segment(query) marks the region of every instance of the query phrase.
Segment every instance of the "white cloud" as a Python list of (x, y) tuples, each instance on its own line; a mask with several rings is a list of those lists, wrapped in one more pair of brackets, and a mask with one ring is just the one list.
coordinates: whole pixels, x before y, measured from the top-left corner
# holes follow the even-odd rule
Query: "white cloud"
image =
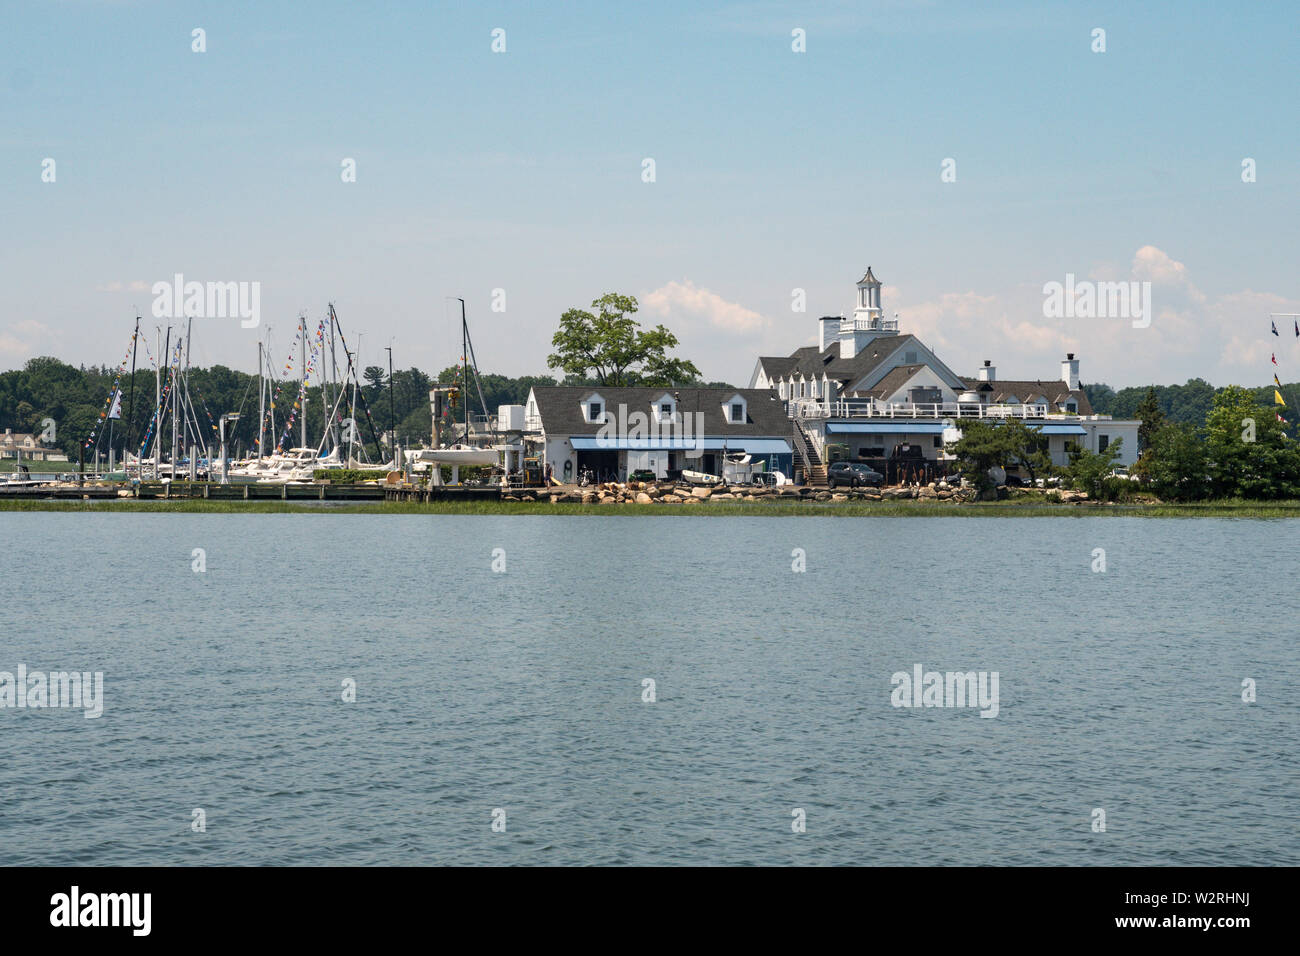
[(40, 344), (49, 340), (51, 331), (45, 324), (32, 320), (22, 320), (9, 324), (0, 331), (0, 355), (11, 357), (10, 361), (17, 359), (24, 361), (39, 353)]
[[(1283, 381), (1300, 381), (1300, 343), (1288, 323), (1280, 340), (1269, 333), (1268, 312), (1300, 312), (1300, 305), (1279, 295), (1248, 290), (1212, 295), (1199, 289), (1188, 266), (1158, 247), (1146, 244), (1135, 252), (1127, 269), (1112, 262), (1095, 264), (1085, 273), (1093, 280), (1151, 281), (1154, 318), (1149, 328), (1134, 328), (1124, 319), (1045, 319), (1041, 281), (993, 292), (952, 292), (918, 302), (909, 302), (904, 291), (886, 287), (887, 312), (897, 302), (901, 331), (915, 333), (958, 373), (971, 375), (982, 359), (991, 359), (1002, 379), (1056, 378), (1065, 352), (1076, 352), (1081, 358), (1084, 382), (1104, 381), (1118, 387), (1149, 382), (1170, 384), (1201, 376), (1217, 385), (1232, 383), (1255, 385), (1268, 382), (1274, 370), (1269, 356), (1276, 351)], [(1064, 282), (1064, 275), (1043, 278)]]
[(640, 302), (645, 310), (663, 319), (687, 320), (688, 324), (702, 320), (712, 327), (732, 332), (754, 332), (769, 326), (769, 321), (758, 313), (738, 303), (730, 302), (708, 290), (697, 287), (689, 279), (682, 282), (672, 281), (640, 298)]

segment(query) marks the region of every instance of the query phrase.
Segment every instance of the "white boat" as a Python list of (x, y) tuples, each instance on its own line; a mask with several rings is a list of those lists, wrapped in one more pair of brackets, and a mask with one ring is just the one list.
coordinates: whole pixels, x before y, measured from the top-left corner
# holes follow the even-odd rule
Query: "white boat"
[(416, 450), (408, 453), (408, 459), (418, 462), (436, 462), (442, 464), (467, 465), (494, 465), (499, 463), (500, 454), (492, 448), (484, 448), (458, 444), (448, 447)]
[(683, 470), (681, 474), (683, 479), (690, 484), (695, 485), (707, 485), (709, 486), (721, 484), (724, 480), (719, 476), (707, 473), (688, 470)]

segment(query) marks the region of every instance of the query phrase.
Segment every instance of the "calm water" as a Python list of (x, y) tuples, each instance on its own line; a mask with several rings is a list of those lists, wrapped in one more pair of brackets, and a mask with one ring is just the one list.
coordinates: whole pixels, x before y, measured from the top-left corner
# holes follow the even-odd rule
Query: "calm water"
[[(0, 864), (477, 864), (542, 863), (1299, 864), (1300, 648), (1297, 637), (1300, 525), (1240, 520), (340, 516), (336, 515), (1, 514), (0, 583), (6, 596), (0, 669), (104, 671), (104, 716), (90, 721), (74, 710), (0, 710)], [(1000, 713), (891, 707), (891, 673), (931, 669), (999, 672)], [(1241, 702), (1242, 678), (1258, 681), (1258, 703)], [(807, 833), (791, 833), (792, 809), (806, 810)], [(807, 551), (807, 573), (792, 573), (792, 549)], [(1092, 809), (1106, 810), (1107, 833), (1091, 832)], [(1093, 548), (1106, 549), (1107, 573), (1092, 573)], [(193, 808), (206, 810), (207, 832), (190, 831)], [(506, 809), (506, 833), (491, 831), (493, 808)], [(642, 679), (656, 681), (657, 702), (642, 703)], [(356, 703), (340, 700), (345, 678), (357, 681)], [(505, 549), (506, 573), (491, 570), (493, 548)], [(192, 549), (206, 551), (206, 572), (192, 571)]]

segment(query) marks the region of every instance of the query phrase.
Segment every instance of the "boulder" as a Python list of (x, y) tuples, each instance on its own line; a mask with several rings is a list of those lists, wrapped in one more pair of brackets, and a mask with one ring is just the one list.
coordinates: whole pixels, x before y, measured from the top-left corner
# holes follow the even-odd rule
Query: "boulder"
[(635, 503), (640, 504), (652, 504), (654, 499), (648, 494), (643, 491), (637, 493), (635, 497)]
[(694, 487), (691, 491), (691, 496), (698, 500), (709, 499), (712, 495), (712, 489), (707, 487)]

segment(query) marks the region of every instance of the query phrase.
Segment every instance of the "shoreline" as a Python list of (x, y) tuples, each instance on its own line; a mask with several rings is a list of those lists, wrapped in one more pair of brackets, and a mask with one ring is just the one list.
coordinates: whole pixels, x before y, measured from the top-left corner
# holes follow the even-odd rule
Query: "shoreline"
[(702, 502), (697, 504), (629, 503), (610, 505), (542, 501), (344, 502), (240, 501), (173, 498), (169, 499), (114, 499), (82, 501), (52, 500), (0, 500), (0, 513), (41, 512), (103, 513), (266, 514), (481, 515), (589, 515), (618, 516), (789, 517), (1083, 517), (1226, 518), (1269, 519), (1300, 518), (1300, 500), (1270, 502), (1224, 501), (1193, 503), (1131, 504), (1087, 502), (1055, 503), (1029, 499), (960, 503), (911, 500), (826, 502), (795, 500)]

